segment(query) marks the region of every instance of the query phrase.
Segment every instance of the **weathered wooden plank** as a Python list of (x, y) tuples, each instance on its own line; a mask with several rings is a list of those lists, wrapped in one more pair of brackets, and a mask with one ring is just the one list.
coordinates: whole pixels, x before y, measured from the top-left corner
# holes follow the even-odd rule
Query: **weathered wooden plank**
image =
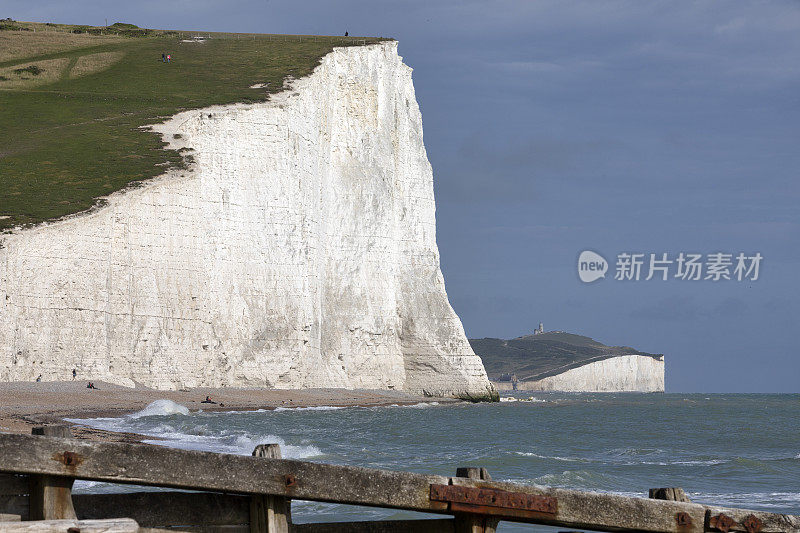
[(454, 519), (421, 519), (419, 520), (398, 520), (376, 521), (364, 521), (335, 523), (291, 524), (291, 533), (454, 533)]
[(748, 526), (755, 531), (762, 533), (770, 533), (790, 531), (800, 531), (800, 517), (796, 516), (729, 508), (707, 506), (707, 530), (712, 531), (734, 531), (739, 532), (748, 531)]
[(0, 474), (0, 496), (11, 495), (27, 495), (30, 489), (29, 485), (30, 483), (29, 476), (10, 474)]
[(448, 483), (447, 477), (315, 463), (284, 459), (270, 459), (174, 449), (134, 444), (63, 439), (51, 437), (5, 434), (0, 436), (0, 455), (3, 459), (0, 471), (21, 473), (71, 476), (80, 479), (246, 494), (269, 494), (299, 499), (428, 511), (444, 511), (446, 504), (429, 501), (429, 486), (433, 483)]
[(123, 518), (121, 519), (78, 521), (79, 520), (53, 520), (43, 521), (9, 522), (0, 524), (0, 529), (5, 533), (73, 533), (77, 530), (81, 533), (139, 533), (139, 526), (134, 520)]
[(89, 494), (73, 495), (73, 503), (79, 519), (97, 519), (115, 516), (125, 516), (133, 519), (143, 527), (192, 526), (206, 526), (248, 524), (250, 517), (249, 496), (203, 492), (199, 493), (171, 492), (138, 492), (114, 494)]
[[(510, 510), (507, 515), (495, 515), (499, 519), (559, 526), (568, 528), (614, 531), (643, 531), (673, 533), (701, 533), (704, 529), (706, 506), (695, 504), (493, 482), (322, 464), (280, 459), (269, 459), (169, 449), (152, 446), (82, 441), (41, 436), (0, 435), (0, 471), (34, 474), (69, 475), (84, 479), (247, 494), (269, 494), (298, 499), (384, 507), (449, 514), (446, 502), (430, 502), (430, 484), (455, 484), (550, 497), (557, 499), (557, 513), (553, 516), (530, 518), (518, 517)], [(798, 518), (777, 515), (770, 520), (776, 524), (794, 524)], [(783, 531), (797, 531), (792, 527)]]
[[(290, 504), (288, 499), (280, 496), (264, 495), (251, 495), (250, 508), (250, 533), (288, 533), (290, 521)], [(282, 455), (279, 444), (263, 444), (257, 446), (252, 453), (253, 457), (269, 459), (281, 459)]]
[[(35, 475), (30, 477), (29, 506), (29, 519), (34, 520), (76, 519), (76, 515), (72, 504), (71, 491), (74, 479), (69, 477), (46, 475)], [(32, 434), (54, 437), (65, 438), (71, 437), (71, 431), (69, 426), (61, 425), (37, 427), (32, 428)]]
[(596, 493), (532, 486), (520, 486), (515, 484), (494, 482), (489, 483), (463, 478), (452, 478), (453, 483), (464, 486), (482, 487), (550, 497), (557, 499), (557, 512), (553, 515), (528, 519), (521, 517), (500, 517), (501, 519), (581, 529), (588, 529), (602, 531), (643, 531), (673, 533), (700, 533), (704, 532), (705, 508), (701, 505), (640, 498), (634, 498), (602, 493)]
[(21, 515), (17, 514), (6, 514), (0, 513), (0, 525), (4, 522), (12, 522), (21, 521)]

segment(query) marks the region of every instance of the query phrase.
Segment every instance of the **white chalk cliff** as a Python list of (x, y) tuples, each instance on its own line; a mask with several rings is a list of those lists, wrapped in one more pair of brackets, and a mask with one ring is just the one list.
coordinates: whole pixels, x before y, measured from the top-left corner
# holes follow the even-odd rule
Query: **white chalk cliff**
[(559, 374), (532, 381), (524, 381), (517, 384), (517, 390), (588, 392), (664, 392), (664, 358), (638, 355), (621, 355), (593, 362), (571, 369)]
[(203, 386), (389, 388), (438, 395), (486, 397), (492, 390), (480, 359), (474, 354), (445, 292), (436, 242), (432, 172), (423, 143), (422, 122), (409, 69), (398, 56), (395, 41), (368, 46), (339, 48), (324, 57), (314, 72), (266, 103), (232, 105), (185, 112), (155, 127), (174, 148), (191, 147), (195, 161), (188, 171), (170, 172), (139, 187), (111, 195), (105, 208), (0, 237), (0, 381), (70, 379), (73, 367), (81, 378), (168, 389)]

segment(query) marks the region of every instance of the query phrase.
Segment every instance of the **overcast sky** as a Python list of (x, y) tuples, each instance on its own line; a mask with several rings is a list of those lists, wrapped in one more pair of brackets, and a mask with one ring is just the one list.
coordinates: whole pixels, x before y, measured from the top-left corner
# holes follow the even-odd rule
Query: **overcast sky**
[[(800, 392), (800, 354), (798, 349), (800, 248), (800, 3), (796, 1), (571, 1), (331, 1), (193, 0), (121, 2), (4, 0), (0, 18), (102, 25), (106, 18), (147, 27), (220, 31), (387, 36), (398, 38), (400, 53), (411, 67), (424, 121), (426, 147), (434, 169), (439, 243), (448, 294), (470, 337), (513, 337), (528, 333), (542, 320), (546, 328), (586, 334), (608, 344), (623, 344), (666, 355), (668, 391), (733, 391)], [(680, 252), (763, 254), (758, 281), (615, 281), (613, 272), (617, 254), (624, 252), (676, 254)], [(606, 278), (584, 285), (577, 276), (576, 257), (584, 249), (596, 250), (612, 263)]]

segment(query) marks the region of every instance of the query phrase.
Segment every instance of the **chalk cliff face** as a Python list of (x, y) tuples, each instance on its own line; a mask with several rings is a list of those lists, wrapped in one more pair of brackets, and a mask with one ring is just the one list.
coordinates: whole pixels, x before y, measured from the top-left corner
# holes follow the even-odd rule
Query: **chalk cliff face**
[(623, 355), (593, 362), (541, 380), (520, 382), (516, 385), (518, 390), (553, 391), (586, 392), (664, 392), (664, 359), (638, 355)]
[(141, 187), (112, 195), (106, 208), (43, 226), (0, 237), (0, 380), (69, 379), (75, 367), (80, 378), (169, 389), (199, 386), (393, 388), (438, 395), (485, 397), (492, 390), (480, 359), (475, 356), (446, 297), (435, 238), (435, 210), (431, 169), (423, 143), (421, 115), (415, 98), (410, 68), (403, 64), (393, 41), (375, 45), (334, 49), (313, 73), (267, 103), (218, 107), (183, 113), (156, 127), (175, 148), (192, 148), (195, 162), (189, 171), (169, 173)]

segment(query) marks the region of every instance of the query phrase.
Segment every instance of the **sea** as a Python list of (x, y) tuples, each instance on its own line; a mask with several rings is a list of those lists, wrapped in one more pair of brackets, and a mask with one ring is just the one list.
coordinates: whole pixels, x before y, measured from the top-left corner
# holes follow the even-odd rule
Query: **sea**
[[(71, 420), (94, 428), (133, 432), (153, 437), (152, 443), (175, 448), (247, 455), (260, 443), (279, 443), (285, 458), (452, 476), (459, 466), (485, 466), (495, 480), (646, 497), (649, 487), (682, 487), (695, 502), (800, 515), (800, 394), (763, 394), (505, 393), (500, 403), (482, 404), (428, 402), (409, 406), (366, 407), (322, 407), (230, 412), (196, 412), (167, 400), (159, 400), (142, 411), (124, 417)], [(292, 508), (294, 522), (311, 522), (419, 518), (427, 515), (400, 511), (295, 501)], [(131, 490), (103, 483), (78, 482), (75, 492), (105, 492)], [(502, 523), (498, 531), (558, 531), (549, 527)]]

